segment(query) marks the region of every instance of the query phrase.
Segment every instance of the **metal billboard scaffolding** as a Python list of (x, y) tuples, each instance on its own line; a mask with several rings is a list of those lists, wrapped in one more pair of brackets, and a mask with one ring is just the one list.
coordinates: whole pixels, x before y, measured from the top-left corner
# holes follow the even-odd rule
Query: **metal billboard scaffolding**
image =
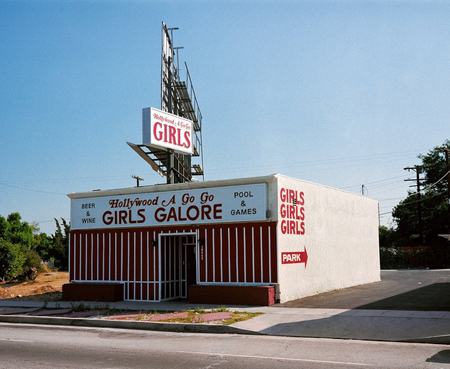
[(167, 184), (176, 183), (191, 182), (194, 176), (201, 176), (204, 181), (202, 134), (202, 115), (198, 103), (188, 68), (185, 62), (186, 76), (185, 80), (181, 80), (179, 67), (178, 50), (183, 47), (173, 47), (173, 31), (179, 28), (167, 28), (163, 21), (162, 26), (161, 80), (161, 110), (192, 121), (193, 127), (193, 134), (192, 141), (194, 147), (192, 155), (175, 152), (169, 149), (165, 150), (148, 144), (142, 144), (138, 145), (130, 143), (127, 144), (134, 150), (146, 161), (150, 164), (152, 168), (162, 176), (167, 176)]

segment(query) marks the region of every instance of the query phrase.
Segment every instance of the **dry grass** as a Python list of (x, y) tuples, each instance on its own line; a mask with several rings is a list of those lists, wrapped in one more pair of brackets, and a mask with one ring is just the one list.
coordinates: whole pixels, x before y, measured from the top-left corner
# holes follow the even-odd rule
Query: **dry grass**
[(48, 301), (61, 301), (62, 289), (63, 284), (69, 283), (67, 272), (55, 272), (47, 271), (39, 274), (35, 280), (22, 282), (4, 282), (0, 283), (0, 299), (11, 299), (27, 301), (37, 301), (41, 302)]

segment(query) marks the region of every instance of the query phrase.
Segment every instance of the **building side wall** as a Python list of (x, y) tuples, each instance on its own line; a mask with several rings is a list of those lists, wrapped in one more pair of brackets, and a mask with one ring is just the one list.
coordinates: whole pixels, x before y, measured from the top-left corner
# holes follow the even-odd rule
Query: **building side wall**
[(375, 200), (358, 195), (290, 178), (279, 176), (277, 192), (278, 200), (278, 227), (277, 231), (279, 250), (278, 248), (280, 296), (281, 303), (287, 301), (332, 290), (379, 281), (380, 274), (378, 234), (378, 205)]

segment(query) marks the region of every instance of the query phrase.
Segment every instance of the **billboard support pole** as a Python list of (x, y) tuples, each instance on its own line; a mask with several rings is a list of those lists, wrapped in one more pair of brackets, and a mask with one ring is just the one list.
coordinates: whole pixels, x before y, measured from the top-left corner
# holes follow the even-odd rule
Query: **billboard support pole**
[[(167, 85), (168, 93), (168, 111), (169, 113), (173, 113), (172, 89), (172, 58), (168, 56), (168, 81)], [(172, 150), (167, 150), (167, 166), (166, 164), (167, 170), (167, 184), (173, 184), (174, 182), (174, 174), (173, 170), (174, 160), (174, 156), (173, 152), (170, 151)]]

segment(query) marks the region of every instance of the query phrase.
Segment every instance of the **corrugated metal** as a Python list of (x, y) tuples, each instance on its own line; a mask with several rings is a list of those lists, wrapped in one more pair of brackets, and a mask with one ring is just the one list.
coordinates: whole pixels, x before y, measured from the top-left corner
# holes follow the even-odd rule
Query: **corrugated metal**
[[(71, 232), (70, 241), (70, 260), (69, 277), (72, 282), (119, 282), (125, 284), (124, 293), (124, 300), (158, 301), (187, 296), (187, 253), (185, 243), (196, 242), (196, 280), (198, 284), (243, 284), (256, 285), (277, 283), (277, 265), (276, 222), (258, 223), (211, 225), (192, 227), (172, 227), (96, 230), (76, 230)], [(184, 234), (192, 236), (191, 240), (179, 238)]]

